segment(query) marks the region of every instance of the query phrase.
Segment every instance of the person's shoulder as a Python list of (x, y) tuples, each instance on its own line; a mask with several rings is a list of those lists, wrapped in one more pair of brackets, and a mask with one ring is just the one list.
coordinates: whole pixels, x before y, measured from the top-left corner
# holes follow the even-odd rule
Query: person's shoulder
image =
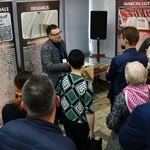
[(140, 51), (138, 51), (139, 56), (142, 58), (147, 60), (147, 56), (146, 53), (144, 53)]
[(16, 108), (16, 105), (13, 103), (7, 103), (9, 104), (5, 104), (3, 108), (3, 110), (9, 110), (13, 108)]
[(123, 61), (125, 56), (123, 55), (125, 54), (121, 54), (117, 55), (112, 58), (112, 62), (118, 64), (118, 62)]
[(43, 46), (48, 45), (46, 44), (50, 42), (50, 40), (48, 39), (44, 42), (46, 43), (43, 43), (42, 47)]
[(9, 132), (11, 132), (12, 131), (13, 132), (16, 128), (16, 131), (20, 131), (18, 130), (22, 131), (20, 130), (25, 127), (22, 127), (25, 125), (23, 124), (27, 124), (25, 122), (25, 118), (18, 118), (20, 119), (16, 119), (8, 121), (7, 123), (0, 128), (1, 129), (5, 131), (7, 131), (9, 128)]
[(63, 72), (58, 76), (61, 78), (63, 78), (71, 74), (67, 72)]
[(121, 98), (125, 98), (125, 95), (123, 91), (122, 91), (115, 97)]
[(65, 44), (65, 42), (62, 38), (60, 42), (61, 43)]
[(149, 37), (145, 39), (146, 42), (150, 42), (150, 37)]
[(112, 60), (113, 62), (118, 61), (122, 61), (127, 58), (127, 55), (130, 55), (130, 50), (128, 50), (126, 49), (123, 53), (119, 54), (118, 54), (112, 58)]
[(72, 150), (77, 150), (75, 145), (73, 141), (68, 137), (63, 135), (59, 135), (59, 138), (57, 139), (57, 143), (59, 143), (59, 145), (60, 145), (62, 150), (69, 150), (67, 149)]
[(115, 100), (114, 100), (116, 104), (117, 104), (121, 107), (124, 107), (126, 103), (125, 102), (125, 95), (122, 90), (115, 98)]
[(42, 48), (42, 50), (48, 46), (51, 46), (52, 44), (52, 42), (48, 39), (42, 46), (41, 50)]
[(13, 149), (18, 149), (19, 147), (23, 150), (28, 150), (26, 149), (34, 150), (38, 150), (32, 146), (29, 145), (19, 141), (20, 140), (16, 140), (13, 136), (12, 138), (9, 134), (6, 133), (8, 132), (4, 132), (4, 131), (0, 129), (0, 139), (1, 143), (4, 143), (0, 145), (1, 149), (2, 150), (8, 150), (12, 149), (12, 145), (13, 147)]
[(149, 121), (150, 117), (150, 112), (149, 114), (150, 110), (150, 103), (149, 102), (141, 105), (138, 105), (133, 111), (132, 113), (134, 117), (135, 115), (137, 117), (138, 115), (139, 118), (143, 118), (143, 120), (147, 122), (148, 119)]
[(146, 112), (147, 110), (150, 111), (150, 102), (137, 106), (137, 109), (139, 109), (143, 111), (145, 110)]

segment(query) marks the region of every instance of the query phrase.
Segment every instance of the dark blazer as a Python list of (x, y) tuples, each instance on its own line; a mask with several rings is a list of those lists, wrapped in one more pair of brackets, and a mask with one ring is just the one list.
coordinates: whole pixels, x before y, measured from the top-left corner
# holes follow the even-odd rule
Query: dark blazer
[(3, 126), (0, 129), (0, 150), (26, 150), (77, 150), (74, 143), (73, 144), (72, 140), (67, 137), (63, 136), (61, 133), (61, 131), (58, 126), (55, 125), (46, 121), (44, 121), (27, 117), (28, 118), (18, 119), (14, 120), (7, 123)]
[[(62, 61), (58, 52), (56, 48), (53, 43), (49, 40), (47, 40), (43, 45), (41, 49), (41, 55), (42, 69), (43, 73), (49, 74), (48, 75), (50, 79), (51, 79), (54, 84), (55, 86), (56, 84), (60, 74), (63, 72), (69, 71), (69, 68), (68, 63), (62, 63)], [(60, 43), (63, 48), (67, 54), (64, 41), (62, 40)]]
[(146, 54), (145, 54), (138, 52), (135, 48), (131, 48), (126, 50), (125, 50), (122, 55), (118, 55), (116, 56), (112, 59), (108, 73), (106, 75), (106, 79), (109, 81), (111, 81), (111, 87), (110, 91), (111, 90), (109, 94), (109, 97), (113, 97), (119, 94), (127, 85), (125, 78), (125, 72), (124, 74), (125, 67), (128, 62), (138, 61), (144, 65), (146, 68), (148, 61)]
[(147, 104), (140, 105), (135, 108), (129, 118), (127, 122), (121, 130), (120, 134), (119, 135), (119, 141), (124, 150), (150, 150), (150, 103), (145, 103)]

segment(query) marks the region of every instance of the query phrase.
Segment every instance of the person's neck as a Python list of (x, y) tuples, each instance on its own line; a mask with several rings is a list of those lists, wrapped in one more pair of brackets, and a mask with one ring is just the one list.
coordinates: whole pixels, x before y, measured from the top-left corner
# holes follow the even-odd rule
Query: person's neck
[(127, 44), (126, 49), (132, 48), (136, 48), (136, 46), (132, 46), (128, 45)]
[(72, 71), (70, 72), (77, 75), (82, 76), (81, 71), (81, 69), (77, 69), (71, 68)]
[(56, 42), (58, 43), (52, 41), (53, 44), (56, 45), (60, 45), (60, 42)]
[(45, 117), (41, 117), (40, 119), (51, 123), (54, 124), (54, 118), (53, 118), (50, 116), (43, 116)]
[(43, 116), (37, 119), (40, 119), (51, 123), (54, 124), (55, 117), (56, 109), (54, 107), (54, 109), (50, 114)]

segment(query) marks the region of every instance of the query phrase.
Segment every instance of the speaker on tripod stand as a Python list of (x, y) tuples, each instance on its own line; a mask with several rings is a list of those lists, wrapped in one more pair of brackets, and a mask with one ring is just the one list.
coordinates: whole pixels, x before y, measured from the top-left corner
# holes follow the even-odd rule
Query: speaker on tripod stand
[(91, 23), (90, 38), (96, 40), (97, 40), (97, 54), (94, 54), (90, 57), (96, 57), (99, 63), (99, 57), (105, 57), (105, 54), (100, 54), (99, 48), (100, 46), (100, 40), (102, 40), (106, 39), (107, 31), (107, 11), (91, 11)]

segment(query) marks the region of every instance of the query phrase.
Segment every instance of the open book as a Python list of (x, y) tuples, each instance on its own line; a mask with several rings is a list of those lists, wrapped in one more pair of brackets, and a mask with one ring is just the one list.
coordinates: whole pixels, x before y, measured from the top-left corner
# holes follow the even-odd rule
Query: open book
[(30, 39), (34, 39), (35, 38), (47, 36), (46, 29), (48, 25), (44, 24), (40, 24), (32, 26), (31, 32)]
[(47, 25), (54, 24), (58, 25), (58, 11), (56, 10), (49, 10), (47, 11), (31, 12), (23, 12), (21, 15), (22, 31), (22, 35), (23, 39), (32, 39), (45, 36), (47, 35), (46, 33), (46, 29)]
[(146, 17), (130, 17), (126, 20), (125, 27), (128, 26), (133, 26), (137, 28), (139, 30), (150, 30), (149, 24), (148, 21)]

